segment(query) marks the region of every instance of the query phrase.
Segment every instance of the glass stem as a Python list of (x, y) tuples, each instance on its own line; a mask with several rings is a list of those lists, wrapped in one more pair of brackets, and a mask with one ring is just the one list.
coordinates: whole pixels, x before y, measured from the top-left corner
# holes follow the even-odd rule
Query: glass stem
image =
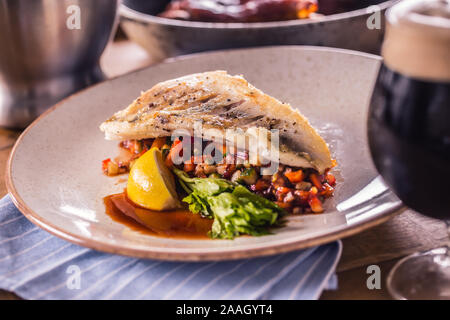
[(447, 233), (446, 252), (447, 256), (450, 256), (450, 219), (446, 219), (445, 222), (446, 229)]

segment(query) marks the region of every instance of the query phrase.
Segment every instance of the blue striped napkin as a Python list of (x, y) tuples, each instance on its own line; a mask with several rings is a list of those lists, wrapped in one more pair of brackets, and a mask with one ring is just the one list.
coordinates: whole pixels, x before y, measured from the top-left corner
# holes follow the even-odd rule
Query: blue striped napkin
[(233, 261), (217, 262), (185, 263), (138, 259), (99, 252), (75, 245), (53, 236), (29, 222), (15, 207), (8, 196), (0, 200), (0, 288), (13, 292), (25, 299), (262, 299), (317, 299), (325, 287), (332, 288), (337, 286), (334, 270), (341, 253), (341, 242), (339, 241), (318, 247), (274, 256)]

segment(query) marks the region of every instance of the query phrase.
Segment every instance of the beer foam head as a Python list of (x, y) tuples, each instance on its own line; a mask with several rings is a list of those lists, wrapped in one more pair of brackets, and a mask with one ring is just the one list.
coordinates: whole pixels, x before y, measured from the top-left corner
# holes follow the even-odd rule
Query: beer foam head
[(404, 75), (425, 80), (450, 81), (450, 0), (403, 0), (387, 11), (386, 16), (386, 33), (382, 51), (385, 64), (391, 69)]

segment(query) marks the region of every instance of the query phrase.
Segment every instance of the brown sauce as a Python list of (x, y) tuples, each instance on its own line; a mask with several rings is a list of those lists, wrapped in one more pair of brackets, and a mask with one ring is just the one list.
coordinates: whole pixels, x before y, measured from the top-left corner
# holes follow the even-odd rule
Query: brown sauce
[(172, 238), (199, 239), (209, 239), (208, 233), (211, 229), (213, 219), (202, 218), (200, 215), (191, 213), (188, 209), (183, 209), (168, 211), (154, 211), (142, 208), (129, 201), (125, 193), (111, 195), (104, 198), (104, 202), (106, 210), (106, 214), (115, 221), (125, 225), (131, 229), (138, 232), (151, 235)]

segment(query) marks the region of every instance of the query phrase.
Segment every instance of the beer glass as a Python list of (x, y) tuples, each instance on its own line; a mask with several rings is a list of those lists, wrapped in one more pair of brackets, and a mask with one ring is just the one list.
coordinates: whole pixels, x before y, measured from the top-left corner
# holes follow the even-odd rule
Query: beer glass
[[(379, 74), (371, 102), (368, 120), (368, 137), (372, 157), (378, 171), (404, 204), (420, 213), (446, 222), (447, 229), (450, 233), (450, 2), (442, 0), (406, 0), (400, 2), (386, 12), (387, 27), (382, 52), (384, 61)], [(414, 254), (399, 261), (392, 270), (388, 278), (388, 289), (396, 299), (450, 299), (450, 239), (447, 246), (429, 251)]]

